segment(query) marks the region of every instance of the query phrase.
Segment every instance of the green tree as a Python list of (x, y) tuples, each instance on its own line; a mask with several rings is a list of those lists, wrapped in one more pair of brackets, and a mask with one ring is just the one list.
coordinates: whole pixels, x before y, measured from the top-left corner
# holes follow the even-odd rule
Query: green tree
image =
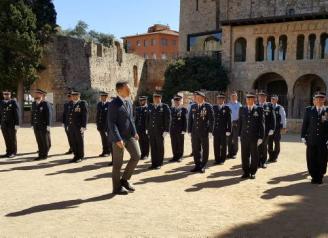
[(224, 91), (228, 87), (229, 81), (227, 73), (223, 66), (219, 63), (217, 59), (212, 57), (196, 57), (192, 58), (188, 58), (180, 59), (169, 65), (165, 73), (165, 81), (163, 89), (164, 95), (164, 99), (167, 103), (174, 95), (180, 91), (194, 91), (202, 89), (206, 90), (215, 91)]
[(9, 87), (15, 89), (17, 88), (17, 96), (20, 106), (23, 107), (24, 91), (24, 86), (29, 86), (36, 78), (36, 72), (40, 64), (42, 53), (42, 47), (41, 42), (37, 35), (36, 17), (32, 10), (22, 1), (2, 0), (0, 4), (0, 83), (0, 87)]

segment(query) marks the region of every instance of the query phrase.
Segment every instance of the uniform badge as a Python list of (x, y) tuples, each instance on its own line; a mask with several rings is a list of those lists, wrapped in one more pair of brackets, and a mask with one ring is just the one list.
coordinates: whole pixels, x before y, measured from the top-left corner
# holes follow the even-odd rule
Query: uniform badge
[(81, 110), (79, 106), (77, 106), (74, 111), (76, 112), (80, 112)]
[(107, 109), (109, 108), (105, 108), (105, 111), (109, 110)]
[(40, 111), (44, 110), (43, 109), (43, 107), (40, 107)]
[(161, 106), (160, 108), (160, 112), (163, 112), (163, 108)]
[(223, 110), (223, 114), (227, 111)]
[(12, 107), (12, 104), (7, 105), (10, 107)]
[(253, 115), (255, 116), (253, 117), (258, 117), (259, 115), (257, 111), (255, 111)]

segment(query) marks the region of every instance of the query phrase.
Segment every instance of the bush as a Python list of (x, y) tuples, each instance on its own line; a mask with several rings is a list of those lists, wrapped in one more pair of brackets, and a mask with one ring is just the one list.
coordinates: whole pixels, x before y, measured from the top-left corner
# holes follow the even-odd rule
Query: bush
[(180, 59), (169, 65), (165, 73), (165, 81), (163, 89), (164, 97), (164, 102), (169, 102), (174, 95), (180, 91), (193, 91), (200, 90), (221, 91), (225, 91), (229, 83), (227, 72), (221, 64), (215, 58), (209, 57), (196, 57), (194, 58), (188, 58)]

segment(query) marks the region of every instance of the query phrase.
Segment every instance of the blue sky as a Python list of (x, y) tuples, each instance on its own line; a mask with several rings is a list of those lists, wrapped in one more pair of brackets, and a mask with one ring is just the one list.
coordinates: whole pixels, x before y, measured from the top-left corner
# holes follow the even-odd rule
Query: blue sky
[(78, 20), (83, 20), (89, 25), (89, 29), (92, 29), (101, 32), (114, 34), (117, 39), (123, 36), (146, 32), (149, 26), (157, 23), (164, 24), (168, 24), (172, 29), (177, 30), (179, 29), (179, 6), (180, 0), (91, 0), (53, 0), (57, 13), (57, 24), (61, 26), (63, 29), (72, 28), (75, 26)]

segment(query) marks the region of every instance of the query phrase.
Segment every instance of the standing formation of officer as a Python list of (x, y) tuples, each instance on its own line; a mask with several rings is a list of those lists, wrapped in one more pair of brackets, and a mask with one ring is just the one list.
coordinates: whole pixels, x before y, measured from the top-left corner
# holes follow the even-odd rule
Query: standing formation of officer
[(244, 179), (250, 178), (251, 179), (255, 179), (255, 175), (257, 171), (259, 162), (259, 151), (258, 147), (262, 144), (265, 136), (265, 121), (263, 112), (263, 108), (256, 106), (255, 102), (257, 94), (250, 92), (246, 94), (246, 105), (241, 108), (239, 114), (239, 134), (241, 142), (241, 153), (243, 174), (242, 177)]
[(88, 106), (86, 101), (80, 99), (80, 92), (76, 91), (71, 91), (72, 99), (72, 104), (69, 111), (68, 116), (68, 133), (72, 144), (72, 148), (74, 156), (70, 163), (76, 163), (81, 162), (84, 158), (84, 133), (87, 128), (88, 112)]
[(170, 133), (171, 143), (173, 155), (173, 158), (169, 161), (172, 162), (181, 162), (183, 157), (184, 151), (184, 138), (187, 131), (187, 109), (183, 107), (182, 96), (178, 95), (177, 95), (172, 99), (174, 100), (173, 104), (174, 104), (171, 108), (171, 114)]
[(225, 101), (226, 97), (224, 93), (220, 92), (217, 97), (217, 105), (213, 106), (215, 122), (214, 123), (214, 129), (213, 133), (214, 139), (214, 152), (215, 160), (214, 164), (218, 164), (221, 165), (225, 163), (227, 155), (227, 138), (232, 135), (231, 134), (231, 123), (232, 125), (231, 116), (231, 111), (229, 107), (225, 104)]
[(62, 123), (63, 127), (64, 127), (68, 142), (69, 146), (69, 150), (64, 154), (68, 155), (73, 153), (73, 148), (71, 140), (68, 133), (68, 117), (70, 110), (71, 112), (72, 102), (72, 97), (71, 92), (68, 92), (67, 95), (67, 100), (64, 104), (63, 111), (62, 119)]
[(283, 106), (279, 105), (278, 103), (279, 99), (278, 95), (272, 95), (271, 98), (271, 102), (274, 113), (275, 114), (276, 124), (273, 136), (269, 136), (268, 143), (268, 150), (269, 156), (268, 163), (273, 163), (277, 162), (278, 157), (280, 153), (280, 149), (281, 133), (286, 133), (287, 131), (287, 124), (286, 113)]
[[(108, 117), (109, 113), (109, 107), (110, 103), (108, 99), (110, 95), (106, 92), (100, 92), (100, 100), (97, 105), (96, 120), (97, 129), (101, 137), (102, 145), (102, 153), (98, 156), (101, 157), (108, 157), (111, 155), (112, 151), (112, 144), (110, 140), (109, 133)], [(111, 167), (112, 163), (112, 162), (108, 163)]]
[(238, 100), (238, 95), (236, 91), (233, 91), (230, 96), (230, 102), (227, 104), (231, 111), (232, 127), (231, 135), (228, 138), (228, 153), (227, 158), (231, 159), (235, 159), (238, 152), (239, 147), (238, 142), (238, 133), (239, 112), (242, 105)]
[(141, 152), (141, 160), (145, 160), (148, 159), (149, 155), (149, 150), (150, 146), (149, 142), (149, 138), (146, 132), (146, 122), (148, 111), (148, 100), (147, 96), (140, 96), (139, 99), (139, 106), (136, 108), (135, 113), (135, 123), (138, 135), (139, 135), (139, 145)]
[(275, 129), (276, 125), (276, 121), (275, 114), (273, 110), (272, 104), (267, 102), (267, 96), (266, 92), (262, 91), (261, 90), (258, 94), (258, 103), (257, 105), (263, 109), (264, 118), (265, 122), (265, 132), (263, 140), (263, 142), (259, 147), (259, 167), (264, 169), (267, 167), (266, 162), (267, 164), (268, 150), (268, 143), (269, 137), (273, 136)]
[(160, 169), (163, 164), (164, 156), (164, 139), (169, 132), (170, 122), (171, 118), (169, 106), (166, 104), (162, 103), (162, 95), (159, 93), (153, 93), (153, 103), (149, 107), (146, 122), (147, 134), (149, 135), (151, 152), (151, 165), (148, 169)]
[(213, 132), (214, 118), (214, 114), (212, 105), (206, 102), (205, 101), (205, 94), (200, 91), (196, 91), (195, 96), (196, 102), (191, 107), (189, 115), (188, 124), (188, 132), (191, 133), (192, 143), (192, 148), (195, 166), (190, 172), (196, 172), (205, 173), (206, 166), (208, 161), (209, 153), (209, 137)]
[(31, 114), (31, 124), (33, 128), (36, 139), (38, 146), (38, 157), (34, 160), (43, 160), (47, 159), (51, 144), (50, 143), (50, 131), (52, 119), (52, 111), (50, 103), (45, 100), (45, 95), (46, 97), (47, 92), (41, 89), (36, 89), (34, 93), (34, 102), (32, 103)]
[(11, 98), (11, 91), (7, 90), (3, 90), (3, 99), (0, 103), (0, 119), (1, 129), (4, 139), (6, 147), (6, 154), (0, 157), (5, 158), (12, 158), (16, 156), (17, 152), (17, 140), (16, 135), (19, 128), (20, 121), (19, 114), (19, 108), (17, 102)]
[(323, 176), (326, 174), (327, 166), (327, 157), (328, 135), (328, 109), (324, 106), (326, 99), (326, 93), (322, 92), (317, 92), (314, 96), (314, 106), (307, 107), (305, 111), (302, 128), (301, 136), (302, 140), (306, 145), (306, 153), (307, 165), (309, 173), (312, 178), (311, 183), (316, 184), (322, 184), (323, 180)]

